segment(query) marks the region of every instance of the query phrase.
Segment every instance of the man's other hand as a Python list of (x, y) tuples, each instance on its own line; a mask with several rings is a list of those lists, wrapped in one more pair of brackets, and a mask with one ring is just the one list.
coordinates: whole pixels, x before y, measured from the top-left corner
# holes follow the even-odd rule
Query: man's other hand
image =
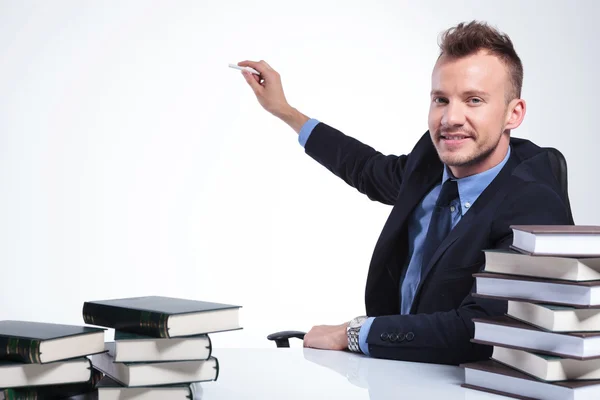
[(304, 347), (308, 347), (313, 348), (329, 350), (344, 350), (348, 348), (347, 329), (348, 323), (344, 323), (340, 325), (323, 325), (314, 327), (304, 336)]

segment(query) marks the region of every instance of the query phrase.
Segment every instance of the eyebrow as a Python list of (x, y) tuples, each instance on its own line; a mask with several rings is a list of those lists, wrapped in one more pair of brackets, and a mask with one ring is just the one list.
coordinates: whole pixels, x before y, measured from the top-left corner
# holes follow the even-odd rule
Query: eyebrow
[[(481, 97), (489, 97), (489, 93), (479, 90), (469, 90), (462, 93), (464, 95), (473, 96), (473, 95)], [(435, 90), (431, 91), (431, 96), (444, 96), (445, 94), (443, 91), (439, 90)]]

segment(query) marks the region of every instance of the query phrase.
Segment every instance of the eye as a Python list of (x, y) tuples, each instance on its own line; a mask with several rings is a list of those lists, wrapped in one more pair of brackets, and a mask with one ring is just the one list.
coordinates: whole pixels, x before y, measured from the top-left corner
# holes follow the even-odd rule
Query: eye
[(471, 103), (475, 104), (479, 104), (483, 102), (483, 100), (479, 98), (474, 97), (469, 99)]
[(436, 97), (433, 99), (434, 103), (443, 104), (449, 103), (448, 102), (448, 100), (446, 98), (440, 97)]

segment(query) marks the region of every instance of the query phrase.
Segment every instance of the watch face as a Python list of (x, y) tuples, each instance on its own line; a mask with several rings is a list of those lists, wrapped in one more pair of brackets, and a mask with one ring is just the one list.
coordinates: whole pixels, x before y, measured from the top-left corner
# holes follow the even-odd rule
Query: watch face
[(366, 316), (363, 316), (355, 318), (349, 322), (349, 328), (354, 328), (362, 326), (362, 325), (367, 318)]

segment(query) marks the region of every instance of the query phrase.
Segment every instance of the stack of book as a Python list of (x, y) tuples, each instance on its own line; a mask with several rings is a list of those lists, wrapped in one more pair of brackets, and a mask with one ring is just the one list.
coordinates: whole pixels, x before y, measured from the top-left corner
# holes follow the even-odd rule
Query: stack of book
[(508, 301), (506, 316), (473, 319), (475, 326), (473, 342), (494, 346), (491, 360), (464, 364), (466, 382), (462, 386), (518, 398), (555, 399), (600, 399), (600, 226), (528, 226), (520, 225), (511, 227), (514, 231), (512, 250), (485, 250), (485, 269), (476, 275), (476, 292), (472, 296)]
[(220, 366), (217, 359), (212, 353), (212, 345), (209, 334), (240, 329), (239, 314), (240, 306), (165, 297), (153, 296), (84, 302), (83, 311), (84, 321), (88, 324), (115, 329), (114, 341), (106, 342), (106, 352), (91, 356), (92, 365), (106, 376), (97, 384), (98, 400), (133, 398), (141, 400), (166, 399), (184, 399), (197, 398), (201, 387), (198, 382), (215, 381), (219, 374)]
[(105, 351), (104, 340), (105, 329), (80, 326), (24, 321), (0, 321), (0, 389), (0, 400), (41, 399), (58, 399), (92, 392), (97, 382), (102, 378), (102, 374), (93, 368), (88, 356)]

